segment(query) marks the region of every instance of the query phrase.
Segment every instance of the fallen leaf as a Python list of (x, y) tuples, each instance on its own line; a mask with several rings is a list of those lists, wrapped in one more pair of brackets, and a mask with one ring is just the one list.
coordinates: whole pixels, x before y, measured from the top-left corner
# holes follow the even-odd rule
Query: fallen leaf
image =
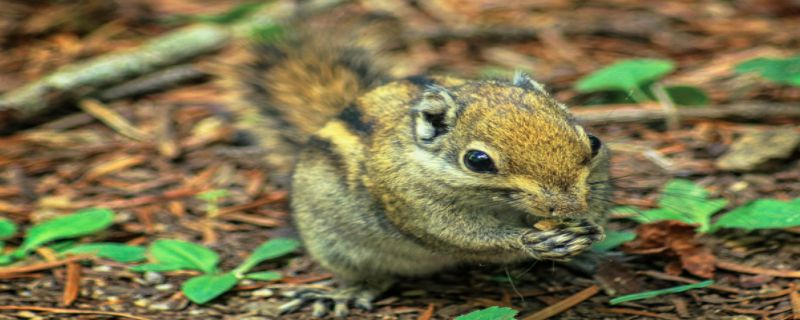
[[(683, 269), (694, 275), (705, 278), (712, 278), (715, 270), (716, 260), (710, 249), (696, 241), (696, 226), (678, 221), (660, 221), (639, 226), (636, 231), (638, 236), (635, 240), (623, 245), (623, 251), (630, 254), (659, 254), (669, 258), (674, 257), (678, 258)], [(666, 273), (674, 273), (674, 266)]]

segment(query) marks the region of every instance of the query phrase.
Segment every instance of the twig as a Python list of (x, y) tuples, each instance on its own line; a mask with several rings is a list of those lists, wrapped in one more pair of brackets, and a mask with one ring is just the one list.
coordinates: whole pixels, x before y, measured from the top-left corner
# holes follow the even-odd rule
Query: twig
[(285, 200), (288, 195), (288, 191), (277, 191), (271, 193), (266, 196), (248, 203), (222, 208), (221, 208), (217, 214), (217, 216), (220, 216), (239, 211), (260, 207), (260, 206), (281, 201)]
[[(800, 118), (800, 105), (796, 103), (775, 103), (753, 102), (743, 102), (729, 105), (699, 108), (680, 108), (675, 111), (681, 120), (690, 121), (719, 119), (730, 120), (752, 120)], [(655, 104), (644, 104), (640, 105), (615, 105), (607, 106), (575, 107), (570, 109), (583, 124), (602, 124), (664, 121), (667, 115), (663, 108)]]
[(193, 64), (185, 64), (175, 66), (137, 78), (105, 90), (98, 95), (98, 98), (103, 101), (109, 101), (122, 98), (138, 96), (147, 93), (164, 90), (176, 85), (204, 78), (209, 74), (197, 69)]
[(137, 141), (144, 141), (147, 139), (147, 135), (131, 124), (123, 117), (103, 104), (96, 100), (92, 99), (84, 99), (79, 104), (80, 108), (87, 113), (90, 114), (117, 132), (124, 136)]
[(125, 313), (117, 312), (112, 312), (93, 310), (66, 309), (60, 308), (37, 307), (35, 306), (0, 306), (0, 310), (19, 310), (38, 311), (62, 314), (85, 314), (104, 315), (127, 318), (141, 320), (151, 320), (148, 318)]
[(639, 316), (650, 318), (662, 319), (671, 320), (678, 320), (679, 318), (667, 315), (663, 315), (651, 312), (633, 309), (625, 308), (598, 308), (597, 311), (602, 313), (623, 314)]
[(63, 306), (69, 306), (77, 299), (80, 289), (81, 269), (81, 265), (75, 261), (67, 263), (67, 268), (64, 290), (62, 296), (62, 302)]
[(731, 262), (721, 261), (717, 261), (716, 265), (718, 268), (736, 272), (751, 274), (772, 276), (776, 277), (787, 278), (800, 278), (800, 271), (794, 270), (785, 270), (771, 269), (756, 267), (752, 267), (739, 264)]
[(586, 300), (592, 297), (598, 293), (600, 289), (597, 285), (593, 285), (567, 298), (545, 308), (522, 319), (525, 320), (540, 320), (547, 319), (561, 313)]
[(94, 258), (90, 255), (76, 255), (58, 261), (48, 262), (25, 266), (17, 267), (12, 267), (0, 268), (0, 277), (9, 275), (20, 274), (49, 269), (70, 263), (76, 261)]
[(676, 130), (680, 128), (679, 116), (677, 110), (673, 101), (662, 84), (657, 83), (652, 86), (652, 91), (664, 111), (667, 128), (670, 130)]
[(790, 294), (790, 298), (792, 309), (793, 319), (796, 320), (800, 320), (800, 292), (798, 292), (798, 287), (796, 283), (792, 283), (790, 286), (791, 291)]
[(421, 314), (417, 320), (429, 320), (432, 318), (434, 310), (434, 304), (430, 303), (427, 307), (425, 311)]

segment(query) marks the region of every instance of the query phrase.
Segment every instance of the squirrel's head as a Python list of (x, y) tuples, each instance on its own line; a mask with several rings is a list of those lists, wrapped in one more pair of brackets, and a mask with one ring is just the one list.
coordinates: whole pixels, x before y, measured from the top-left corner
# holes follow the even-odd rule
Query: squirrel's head
[(434, 179), (452, 189), (471, 198), (475, 204), (512, 208), (530, 215), (553, 218), (577, 218), (599, 213), (594, 211), (606, 207), (608, 153), (601, 141), (578, 125), (563, 105), (552, 98), (540, 85), (523, 74), (517, 74), (512, 81), (491, 81), (469, 82), (451, 89), (435, 86), (428, 87), (412, 111), (414, 140), (417, 146), (414, 156), (419, 158), (426, 171), (438, 175)]

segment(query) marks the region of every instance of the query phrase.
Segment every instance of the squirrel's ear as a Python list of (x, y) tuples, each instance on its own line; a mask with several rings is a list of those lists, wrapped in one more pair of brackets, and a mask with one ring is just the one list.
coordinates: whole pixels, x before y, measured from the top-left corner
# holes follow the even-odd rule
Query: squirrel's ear
[(530, 76), (521, 71), (516, 71), (512, 82), (514, 86), (520, 87), (537, 92), (541, 94), (547, 95), (548, 94), (543, 85), (529, 77)]
[(451, 93), (445, 88), (438, 86), (429, 86), (424, 92), (418, 104), (412, 109), (412, 113), (415, 139), (418, 144), (430, 146), (436, 142), (440, 137), (450, 132), (454, 125), (456, 120), (458, 107)]

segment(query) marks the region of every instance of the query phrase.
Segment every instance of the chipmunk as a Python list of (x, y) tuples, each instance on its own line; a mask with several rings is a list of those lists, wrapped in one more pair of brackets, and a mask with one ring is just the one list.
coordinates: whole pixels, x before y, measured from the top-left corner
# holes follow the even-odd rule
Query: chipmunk
[[(237, 96), (239, 123), (255, 142), (272, 151), (268, 159), (296, 148), (298, 157), (277, 162), (296, 162), (291, 180), (291, 205), (294, 223), (311, 258), (334, 274), (342, 287), (334, 292), (299, 290), (292, 301), (280, 307), (282, 312), (292, 312), (311, 302), (314, 317), (324, 316), (332, 307), (336, 316), (346, 316), (350, 305), (369, 310), (373, 299), (390, 287), (396, 278), (428, 275), (458, 265), (483, 262), (508, 263), (533, 259), (563, 260), (580, 253), (605, 236), (599, 222), (609, 208), (609, 152), (600, 140), (578, 124), (563, 104), (555, 100), (540, 84), (521, 72), (509, 80), (469, 80), (447, 76), (419, 76), (391, 80), (373, 47), (332, 34), (329, 29), (292, 34), (279, 44), (257, 44), (249, 52), (250, 62), (223, 76)], [(536, 222), (547, 219), (560, 222), (544, 231), (533, 227)]]

